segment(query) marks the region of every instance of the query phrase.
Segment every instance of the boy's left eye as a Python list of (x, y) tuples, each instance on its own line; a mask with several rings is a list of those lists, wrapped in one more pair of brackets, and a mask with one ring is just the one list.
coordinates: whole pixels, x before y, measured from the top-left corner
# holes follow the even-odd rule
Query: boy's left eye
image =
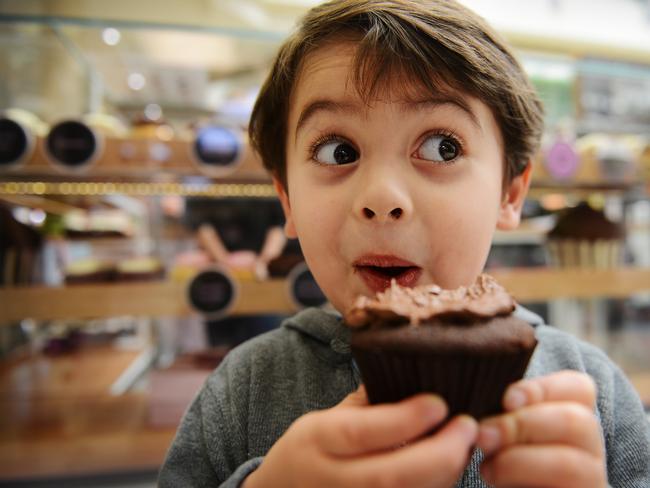
[(460, 144), (455, 138), (449, 136), (438, 134), (434, 134), (427, 137), (414, 153), (414, 157), (425, 160), (439, 162), (449, 162), (459, 156), (461, 151)]

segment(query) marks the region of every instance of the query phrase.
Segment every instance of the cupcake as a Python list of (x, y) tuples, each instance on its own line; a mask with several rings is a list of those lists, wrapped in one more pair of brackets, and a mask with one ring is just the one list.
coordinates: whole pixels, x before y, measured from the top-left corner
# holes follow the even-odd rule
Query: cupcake
[(608, 220), (602, 211), (594, 209), (586, 202), (582, 202), (574, 208), (566, 210), (559, 218), (555, 226), (548, 234), (547, 245), (552, 265), (563, 267), (610, 268), (620, 265), (623, 261), (623, 242), (625, 234), (623, 225)]
[(513, 316), (515, 305), (513, 298), (491, 277), (484, 274), (471, 286), (448, 290), (432, 285), (410, 288), (401, 287), (393, 280), (390, 287), (373, 298), (359, 297), (345, 318), (346, 323), (351, 329), (351, 350), (364, 382), (370, 403), (395, 402), (421, 392), (435, 393), (447, 401), (450, 416), (463, 413), (479, 419), (502, 412), (502, 397), (508, 385), (522, 378), (537, 342), (532, 325)]

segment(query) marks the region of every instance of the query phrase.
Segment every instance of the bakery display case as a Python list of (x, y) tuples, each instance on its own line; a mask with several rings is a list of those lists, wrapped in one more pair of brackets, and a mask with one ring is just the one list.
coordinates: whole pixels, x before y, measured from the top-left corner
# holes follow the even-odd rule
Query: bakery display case
[[(120, 1), (100, 12), (93, 6), (75, 9), (67, 1), (47, 12), (13, 5), (0, 15), (0, 229), (0, 387), (2, 391), (0, 481), (72, 483), (153, 480), (184, 409), (211, 370), (220, 362), (231, 346), (210, 344), (204, 329), (206, 322), (239, 317), (285, 317), (306, 306), (328, 306), (297, 249), (267, 261), (266, 274), (259, 275), (242, 253), (226, 268), (198, 254), (197, 229), (184, 221), (190, 200), (205, 199), (222, 210), (235, 201), (252, 200), (265, 205), (278, 204), (272, 182), (247, 142), (246, 126), (251, 104), (276, 49), (304, 5), (272, 1), (251, 3), (256, 14), (244, 15), (230, 2), (214, 2), (209, 7), (193, 1), (164, 13), (147, 2), (125, 8)], [(598, 342), (615, 328), (633, 330), (635, 339), (623, 339), (608, 349), (640, 375), (633, 379), (643, 392), (650, 365), (641, 357), (642, 370), (626, 358), (643, 356), (650, 318), (650, 122), (646, 108), (650, 93), (650, 58), (642, 63), (636, 51), (617, 61), (615, 52), (594, 60), (595, 49), (566, 50), (510, 33), (546, 105), (549, 129), (535, 163), (532, 187), (520, 230), (496, 234), (487, 269), (522, 303), (531, 305), (553, 323), (567, 316), (579, 332)]]

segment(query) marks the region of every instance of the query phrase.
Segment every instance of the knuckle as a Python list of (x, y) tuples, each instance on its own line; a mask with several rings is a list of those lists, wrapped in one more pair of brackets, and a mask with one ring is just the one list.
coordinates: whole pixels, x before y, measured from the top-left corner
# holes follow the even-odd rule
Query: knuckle
[(364, 437), (361, 433), (357, 425), (349, 422), (341, 422), (338, 426), (338, 432), (340, 436), (342, 442), (346, 443), (346, 445), (357, 447), (363, 447), (363, 443)]
[(407, 409), (400, 412), (408, 421), (407, 425), (411, 424), (414, 419), (423, 424), (428, 423), (432, 416), (432, 407), (431, 403), (423, 398), (419, 398), (409, 402)]
[(575, 403), (567, 403), (561, 412), (561, 418), (565, 428), (570, 432), (576, 433), (577, 432), (582, 432), (587, 427), (591, 427), (594, 421), (594, 415), (583, 406)]
[(592, 377), (588, 375), (582, 375), (583, 378), (585, 391), (591, 403), (595, 402), (597, 395), (597, 387), (596, 383)]
[(577, 390), (584, 394), (588, 398), (593, 401), (595, 401), (597, 390), (597, 385), (593, 378), (589, 375), (582, 372), (571, 370), (564, 370), (562, 373), (566, 380)]
[(310, 412), (300, 417), (294, 422), (290, 428), (296, 436), (300, 437), (304, 441), (308, 441), (318, 436), (317, 435), (316, 431), (319, 423), (318, 418), (318, 412)]

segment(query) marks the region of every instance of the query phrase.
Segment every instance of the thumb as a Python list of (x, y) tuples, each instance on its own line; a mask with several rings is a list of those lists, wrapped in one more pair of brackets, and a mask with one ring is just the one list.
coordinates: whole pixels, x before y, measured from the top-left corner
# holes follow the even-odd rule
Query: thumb
[(358, 389), (354, 391), (344, 398), (339, 404), (339, 406), (366, 406), (369, 404), (365, 387), (362, 383)]

